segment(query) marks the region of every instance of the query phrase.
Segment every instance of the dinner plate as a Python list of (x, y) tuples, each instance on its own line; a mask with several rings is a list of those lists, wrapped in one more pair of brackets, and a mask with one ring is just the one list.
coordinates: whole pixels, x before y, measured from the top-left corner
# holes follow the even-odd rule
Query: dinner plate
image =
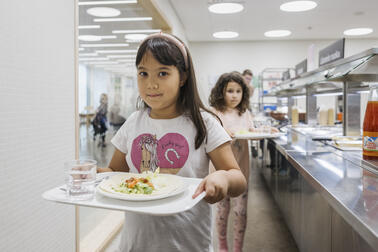
[(166, 186), (160, 187), (160, 190), (156, 190), (151, 194), (130, 194), (113, 191), (112, 187), (118, 186), (120, 183), (132, 177), (146, 177), (146, 174), (122, 173), (117, 173), (117, 174), (107, 179), (102, 181), (96, 188), (97, 193), (107, 197), (112, 198), (131, 201), (145, 201), (156, 200), (171, 197), (179, 194), (185, 191), (186, 187), (186, 183), (179, 176), (167, 174), (158, 174), (155, 180), (161, 181), (159, 183), (165, 182)]

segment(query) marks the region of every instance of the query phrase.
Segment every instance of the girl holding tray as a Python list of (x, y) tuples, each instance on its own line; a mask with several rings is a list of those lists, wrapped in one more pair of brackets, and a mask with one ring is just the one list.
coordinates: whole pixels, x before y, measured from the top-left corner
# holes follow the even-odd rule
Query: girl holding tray
[[(140, 109), (132, 114), (119, 130), (112, 140), (116, 149), (108, 168), (99, 169), (99, 172), (110, 171), (120, 171), (138, 173), (145, 171), (154, 171), (159, 168), (161, 172), (174, 174), (185, 177), (204, 178), (193, 195), (193, 198), (206, 191), (205, 201), (200, 202), (190, 210), (172, 216), (152, 216), (126, 212), (125, 220), (120, 247), (120, 251), (162, 251), (166, 252), (175, 251), (212, 251), (211, 222), (211, 206), (207, 203), (215, 203), (227, 197), (237, 197), (246, 190), (246, 181), (235, 159), (231, 149), (231, 139), (216, 116), (205, 108), (199, 98), (191, 56), (186, 46), (177, 38), (169, 34), (157, 33), (149, 36), (142, 42), (138, 50), (136, 61), (138, 76), (138, 86), (140, 98), (139, 105)], [(208, 168), (209, 158), (217, 170), (210, 174)]]
[[(213, 107), (214, 111), (220, 118), (226, 131), (232, 136), (239, 131), (254, 131), (252, 115), (248, 109), (249, 105), (249, 90), (240, 73), (236, 72), (222, 74), (219, 78), (211, 92), (209, 99), (209, 104)], [(247, 215), (248, 188), (244, 193), (236, 198), (233, 210), (235, 214), (234, 223), (234, 233), (233, 251), (236, 252), (242, 251), (244, 235), (246, 229)], [(217, 211), (216, 220), (218, 235), (218, 241), (219, 251), (228, 251), (227, 238), (227, 225), (230, 208), (230, 197), (226, 197), (217, 204)], [(249, 165), (248, 140), (239, 140), (232, 141), (232, 150), (241, 169), (248, 182), (249, 174)]]

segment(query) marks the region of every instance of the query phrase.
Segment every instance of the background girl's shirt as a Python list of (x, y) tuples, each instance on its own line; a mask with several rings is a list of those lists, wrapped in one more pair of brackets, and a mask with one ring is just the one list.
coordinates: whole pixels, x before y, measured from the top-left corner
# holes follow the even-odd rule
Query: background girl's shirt
[[(204, 178), (209, 172), (208, 168), (209, 160), (207, 153), (212, 151), (222, 144), (231, 140), (217, 119), (206, 111), (201, 113), (206, 126), (208, 137), (196, 151), (195, 146), (196, 129), (190, 118), (184, 115), (171, 119), (153, 119), (149, 117), (148, 110), (134, 112), (113, 138), (112, 142), (118, 150), (126, 154), (126, 161), (132, 173), (138, 173), (148, 170), (154, 171), (159, 166), (161, 172), (175, 174), (186, 177)], [(211, 246), (211, 216), (210, 205), (203, 201), (190, 210), (176, 215), (160, 217), (126, 213), (123, 237), (121, 244), (122, 251), (149, 251), (153, 243), (154, 250), (167, 251), (208, 251)]]
[(249, 110), (247, 110), (241, 115), (239, 115), (239, 111), (235, 109), (232, 109), (228, 110), (224, 111), (226, 112), (221, 112), (216, 110), (212, 111), (220, 118), (222, 122), (224, 127), (234, 133), (235, 133), (242, 130), (247, 130), (251, 128), (254, 128), (252, 115)]

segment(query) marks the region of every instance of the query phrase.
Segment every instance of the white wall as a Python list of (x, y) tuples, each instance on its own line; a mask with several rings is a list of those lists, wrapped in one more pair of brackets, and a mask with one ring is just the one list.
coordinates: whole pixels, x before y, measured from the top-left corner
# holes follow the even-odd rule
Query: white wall
[(0, 1), (0, 56), (0, 172), (0, 251), (63, 251), (74, 251), (74, 207), (45, 201), (41, 196), (44, 191), (64, 182), (63, 161), (75, 158), (75, 126), (74, 115), (75, 111), (74, 44), (74, 1), (60, 0), (42, 0), (36, 1), (21, 0), (17, 1)]
[[(223, 73), (235, 70), (242, 71), (247, 68), (251, 69), (256, 75), (266, 68), (285, 67), (293, 67), (308, 56), (308, 49), (311, 44), (315, 44), (315, 60), (317, 63), (317, 51), (331, 44), (335, 40), (319, 40), (317, 41), (303, 40), (294, 41), (287, 40), (283, 41), (267, 41), (245, 42), (190, 42), (190, 49), (193, 59), (198, 83), (202, 96), (203, 101), (207, 103), (209, 92), (209, 80)], [(345, 53), (346, 57), (378, 45), (378, 40), (353, 40), (347, 39)], [(252, 100), (257, 100), (257, 93), (256, 91)]]

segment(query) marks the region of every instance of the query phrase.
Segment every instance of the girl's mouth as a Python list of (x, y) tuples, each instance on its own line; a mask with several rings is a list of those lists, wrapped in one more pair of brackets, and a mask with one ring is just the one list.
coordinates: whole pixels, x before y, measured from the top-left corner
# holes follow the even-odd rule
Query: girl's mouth
[(147, 97), (153, 98), (162, 96), (162, 94), (147, 94)]

